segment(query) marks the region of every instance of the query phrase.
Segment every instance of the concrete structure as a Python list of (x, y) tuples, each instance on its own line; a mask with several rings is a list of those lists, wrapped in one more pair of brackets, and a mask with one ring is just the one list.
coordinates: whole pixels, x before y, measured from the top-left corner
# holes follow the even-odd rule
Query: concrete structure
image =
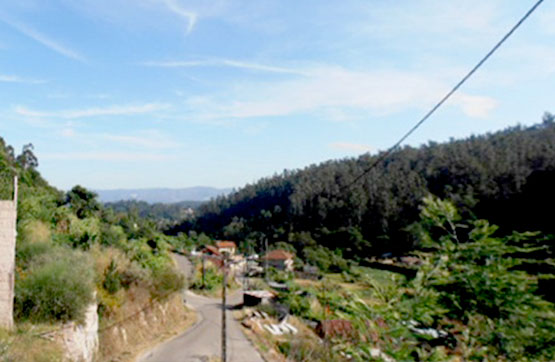
[(16, 242), (17, 201), (17, 176), (14, 180), (14, 197), (13, 201), (0, 200), (0, 327), (11, 329), (13, 326), (13, 309), (14, 287), (15, 248)]
[(243, 291), (243, 306), (255, 306), (261, 304), (268, 304), (276, 297), (276, 293), (270, 291), (262, 290), (258, 290), (254, 291)]

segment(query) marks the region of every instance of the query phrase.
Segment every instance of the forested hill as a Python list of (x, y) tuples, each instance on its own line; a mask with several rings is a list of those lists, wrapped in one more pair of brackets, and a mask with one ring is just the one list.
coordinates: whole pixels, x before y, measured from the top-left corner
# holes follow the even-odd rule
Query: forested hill
[(488, 219), (501, 226), (501, 231), (524, 230), (540, 230), (546, 233), (555, 233), (555, 225), (546, 209), (551, 209), (555, 203), (555, 130), (554, 116), (546, 113), (541, 124), (526, 128), (518, 126), (498, 132), (440, 144), (431, 142), (418, 148), (406, 146), (381, 163), (354, 185), (346, 187), (376, 160), (377, 156), (363, 155), (357, 158), (330, 161), (266, 178), (224, 197), (220, 197), (202, 206), (195, 222), (183, 222), (173, 232), (194, 230), (239, 241), (260, 242), (266, 236), (271, 242), (288, 241), (300, 248), (315, 243), (334, 249), (341, 249), (346, 257), (377, 255), (387, 252), (402, 253), (415, 246), (408, 228), (417, 218), (422, 199), (429, 193), (453, 200), (468, 216)]
[(135, 213), (142, 218), (147, 218), (163, 224), (173, 224), (179, 221), (193, 217), (195, 208), (196, 209), (204, 202), (200, 201), (185, 201), (174, 203), (157, 203), (151, 204), (144, 201), (129, 200), (127, 201), (122, 201), (105, 203), (105, 207), (112, 209), (117, 213), (121, 212), (128, 213)]
[(150, 203), (176, 203), (186, 201), (193, 201), (204, 202), (221, 195), (229, 194), (232, 190), (228, 188), (217, 188), (201, 186), (191, 187), (178, 189), (162, 188), (138, 189), (96, 190), (100, 201), (104, 202), (133, 201), (144, 201)]

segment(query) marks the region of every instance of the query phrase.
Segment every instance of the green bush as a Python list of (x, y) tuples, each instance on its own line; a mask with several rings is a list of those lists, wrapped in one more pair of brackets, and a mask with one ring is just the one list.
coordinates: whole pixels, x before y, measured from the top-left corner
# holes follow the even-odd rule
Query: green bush
[[(198, 270), (191, 285), (191, 288), (196, 289), (202, 289), (210, 291), (214, 290), (218, 288), (222, 285), (223, 279), (223, 274), (216, 269), (216, 268), (212, 266), (207, 265), (205, 266), (204, 285), (202, 278), (202, 272)], [(208, 264), (208, 262), (205, 263)]]
[(310, 247), (304, 248), (303, 253), (305, 260), (308, 264), (317, 266), (321, 271), (326, 272), (335, 272), (339, 273), (343, 271), (349, 271), (349, 263), (341, 256), (333, 252), (329, 249), (321, 246), (316, 247)]
[(278, 283), (286, 283), (292, 281), (294, 278), (294, 274), (291, 272), (279, 270), (275, 268), (271, 267), (267, 267), (267, 277), (271, 280)]
[(162, 299), (166, 297), (172, 293), (182, 290), (185, 286), (185, 279), (183, 275), (170, 266), (166, 266), (152, 271), (153, 289), (152, 294), (155, 299)]
[(105, 290), (110, 294), (114, 294), (120, 290), (122, 286), (121, 276), (117, 269), (117, 266), (114, 260), (111, 260), (109, 265), (104, 274), (104, 279), (102, 285)]
[(87, 306), (93, 299), (94, 283), (92, 263), (86, 255), (75, 251), (63, 248), (54, 248), (51, 252), (45, 253), (35, 258), (30, 268), (19, 275), (16, 281), (14, 307), (16, 318), (23, 320), (29, 320), (33, 322), (51, 322), (77, 320), (81, 320)]
[(19, 268), (25, 268), (29, 267), (33, 259), (37, 258), (38, 256), (43, 255), (51, 251), (56, 247), (48, 243), (16, 243), (16, 263)]

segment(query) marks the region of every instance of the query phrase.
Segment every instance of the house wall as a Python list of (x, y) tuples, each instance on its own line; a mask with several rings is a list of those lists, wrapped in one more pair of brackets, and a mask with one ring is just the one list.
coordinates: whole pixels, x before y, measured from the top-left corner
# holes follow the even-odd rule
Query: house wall
[(277, 269), (290, 271), (293, 270), (293, 261), (292, 259), (278, 260), (270, 259), (272, 260), (268, 260), (268, 264), (273, 267)]

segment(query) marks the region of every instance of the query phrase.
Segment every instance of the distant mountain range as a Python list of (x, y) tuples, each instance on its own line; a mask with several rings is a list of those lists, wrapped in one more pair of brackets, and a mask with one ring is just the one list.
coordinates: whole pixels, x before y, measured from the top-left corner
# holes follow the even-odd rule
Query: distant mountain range
[(227, 188), (220, 189), (211, 187), (198, 186), (194, 187), (176, 189), (162, 188), (140, 189), (126, 189), (104, 190), (94, 190), (99, 196), (100, 202), (114, 202), (124, 200), (130, 200), (145, 201), (151, 203), (175, 203), (183, 201), (207, 201), (214, 197), (230, 193), (233, 189)]

